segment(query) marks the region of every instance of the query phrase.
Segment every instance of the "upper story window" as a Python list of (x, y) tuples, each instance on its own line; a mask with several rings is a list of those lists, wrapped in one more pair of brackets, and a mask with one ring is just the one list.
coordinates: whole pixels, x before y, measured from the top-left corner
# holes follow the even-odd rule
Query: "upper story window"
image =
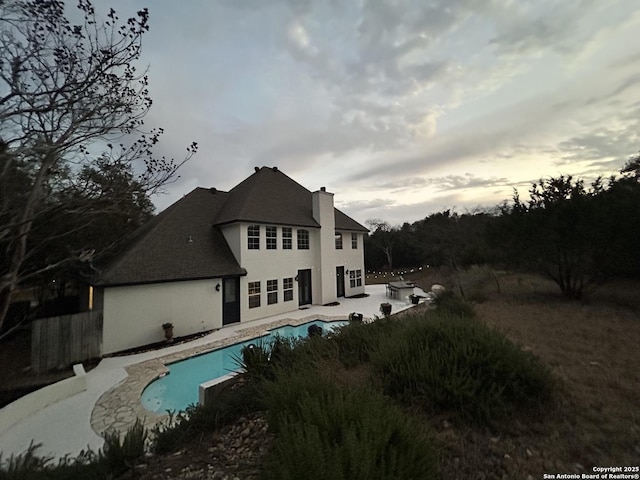
[(358, 247), (358, 234), (356, 233), (351, 233), (351, 248), (353, 249), (357, 249)]
[(285, 249), (292, 249), (292, 228), (288, 227), (283, 227), (282, 230), (282, 248)]
[(273, 226), (267, 226), (266, 229), (266, 248), (269, 249), (276, 249), (277, 247), (277, 227)]
[(337, 249), (341, 249), (343, 248), (343, 244), (342, 233), (338, 232), (335, 232), (335, 237), (334, 235), (335, 241), (335, 248)]
[(259, 225), (250, 225), (247, 230), (248, 236), (248, 249), (260, 249), (260, 229)]
[(298, 249), (309, 249), (309, 234), (308, 230), (303, 230), (299, 229), (298, 231), (297, 229), (297, 245)]

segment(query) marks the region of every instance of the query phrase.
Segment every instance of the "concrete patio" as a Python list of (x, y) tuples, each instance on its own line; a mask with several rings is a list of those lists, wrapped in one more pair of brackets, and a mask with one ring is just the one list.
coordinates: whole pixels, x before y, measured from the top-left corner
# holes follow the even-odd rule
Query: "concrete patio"
[(362, 298), (342, 299), (338, 306), (316, 306), (243, 324), (229, 326), (187, 343), (134, 355), (106, 358), (101, 361), (97, 367), (86, 374), (87, 390), (53, 404), (24, 419), (0, 433), (0, 448), (3, 458), (24, 452), (31, 443), (41, 444), (38, 454), (58, 458), (68, 454), (74, 456), (89, 448), (96, 450), (102, 446), (103, 440), (99, 434), (110, 429), (124, 430), (138, 418), (144, 419), (146, 425), (151, 426), (163, 418), (144, 409), (140, 401), (140, 395), (147, 384), (166, 370), (165, 364), (208, 350), (257, 336), (267, 329), (290, 323), (300, 324), (313, 319), (347, 319), (350, 312), (362, 313), (367, 320), (380, 315), (379, 307), (382, 302), (391, 303), (393, 314), (411, 307), (408, 299), (388, 299), (385, 294), (385, 285), (366, 286), (367, 297)]

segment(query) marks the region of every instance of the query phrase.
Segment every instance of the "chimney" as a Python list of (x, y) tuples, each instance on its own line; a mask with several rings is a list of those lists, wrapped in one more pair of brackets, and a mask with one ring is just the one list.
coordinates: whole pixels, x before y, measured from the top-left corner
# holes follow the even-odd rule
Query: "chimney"
[(315, 235), (317, 246), (314, 260), (322, 272), (326, 272), (329, 274), (323, 274), (314, 290), (319, 296), (319, 303), (314, 299), (314, 303), (326, 304), (337, 300), (335, 277), (329, 272), (335, 272), (336, 263), (335, 238), (335, 221), (334, 194), (328, 193), (324, 187), (319, 190), (312, 193), (312, 214), (315, 221), (319, 224), (320, 228)]
[(325, 187), (321, 187), (320, 190), (312, 193), (312, 214), (314, 219), (320, 224), (321, 228), (325, 228), (331, 231), (332, 239), (334, 232), (334, 207), (333, 200), (334, 194), (327, 192)]
[(255, 172), (257, 172), (261, 169), (260, 168), (256, 166), (257, 167), (254, 167)]
[(217, 189), (215, 187), (211, 187), (209, 190), (211, 194), (215, 194), (217, 193)]
[(272, 166), (272, 171), (274, 172), (278, 172), (278, 168), (279, 167), (275, 166), (273, 168)]

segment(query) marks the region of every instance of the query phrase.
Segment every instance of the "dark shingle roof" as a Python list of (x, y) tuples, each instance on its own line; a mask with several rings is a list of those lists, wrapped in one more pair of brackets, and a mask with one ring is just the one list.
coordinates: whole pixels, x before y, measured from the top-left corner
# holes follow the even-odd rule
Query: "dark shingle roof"
[(219, 229), (212, 226), (214, 220), (226, 201), (228, 194), (224, 192), (212, 193), (210, 189), (197, 188), (161, 213), (135, 233), (131, 244), (102, 274), (97, 285), (124, 285), (219, 277), (229, 275), (241, 275), (247, 273), (238, 264)]
[[(309, 227), (319, 227), (312, 214), (312, 193), (276, 168), (262, 167), (249, 177), (229, 191), (229, 200), (217, 220), (217, 225), (241, 221)], [(343, 213), (335, 209), (335, 225), (337, 229), (367, 232), (367, 229)]]
[(335, 228), (341, 230), (349, 230), (363, 232), (368, 232), (368, 229), (357, 222), (339, 210), (335, 208)]
[[(247, 274), (238, 264), (218, 226), (241, 221), (318, 228), (319, 224), (313, 218), (311, 192), (275, 168), (262, 167), (227, 193), (211, 189), (197, 188), (161, 213), (135, 233), (128, 248), (103, 272), (95, 285), (125, 285), (220, 277)], [(335, 208), (335, 229), (368, 232), (366, 228)]]
[(281, 172), (272, 168), (262, 167), (249, 177), (229, 191), (229, 200), (215, 223), (223, 224), (242, 221), (313, 227), (319, 227), (318, 223), (313, 219), (312, 213), (311, 192)]

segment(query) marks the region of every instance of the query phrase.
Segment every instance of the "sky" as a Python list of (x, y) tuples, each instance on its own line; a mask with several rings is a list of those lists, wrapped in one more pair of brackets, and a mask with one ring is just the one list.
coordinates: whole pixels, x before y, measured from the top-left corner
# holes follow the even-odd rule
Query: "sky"
[(228, 190), (253, 173), (255, 166), (274, 166), (313, 192), (323, 186), (335, 195), (335, 205), (361, 223), (376, 217), (397, 226), (449, 208), (462, 213), (510, 199), (516, 187), (525, 199), (529, 184), (540, 178), (569, 174), (588, 180), (617, 173), (630, 156), (640, 151), (640, 2), (634, 0), (373, 0), (96, 0), (97, 13), (113, 7), (123, 19), (148, 6), (151, 28), (143, 39), (141, 63), (148, 65), (153, 106), (146, 118), (146, 127), (162, 126), (165, 132), (159, 147), (162, 154), (180, 159), (191, 141), (199, 142), (198, 153), (180, 169), (180, 177), (153, 200), (159, 212), (197, 186)]

